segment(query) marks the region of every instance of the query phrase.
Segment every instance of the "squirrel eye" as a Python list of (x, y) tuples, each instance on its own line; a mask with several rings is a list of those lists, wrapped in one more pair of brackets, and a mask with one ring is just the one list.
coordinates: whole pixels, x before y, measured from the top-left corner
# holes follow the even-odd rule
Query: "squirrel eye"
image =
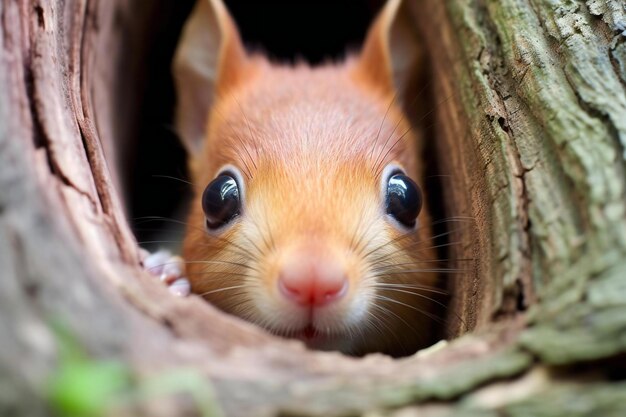
[(422, 194), (419, 186), (411, 179), (407, 176), (399, 173), (391, 176), (388, 181), (386, 203), (386, 212), (395, 218), (399, 222), (408, 227), (413, 227), (415, 223), (422, 206)]
[(241, 205), (239, 187), (234, 177), (228, 174), (221, 174), (210, 183), (205, 189), (202, 196), (202, 206), (206, 219), (207, 228), (215, 229), (224, 225), (232, 220), (240, 214), (241, 210)]

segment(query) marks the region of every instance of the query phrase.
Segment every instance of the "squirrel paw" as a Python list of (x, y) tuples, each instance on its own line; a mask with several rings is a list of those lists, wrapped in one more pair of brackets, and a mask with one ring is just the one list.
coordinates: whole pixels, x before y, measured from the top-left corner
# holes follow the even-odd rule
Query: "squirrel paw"
[(189, 281), (185, 276), (185, 264), (183, 259), (179, 256), (172, 255), (169, 251), (163, 250), (149, 254), (144, 258), (143, 263), (146, 270), (151, 274), (158, 278), (167, 285), (170, 292), (175, 295), (183, 297), (188, 296), (191, 290), (191, 286)]

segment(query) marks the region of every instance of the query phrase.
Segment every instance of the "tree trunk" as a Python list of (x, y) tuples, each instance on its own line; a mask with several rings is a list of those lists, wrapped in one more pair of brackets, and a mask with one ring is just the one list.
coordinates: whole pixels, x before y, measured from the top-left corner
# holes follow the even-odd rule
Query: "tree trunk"
[(176, 416), (191, 415), (267, 416), (556, 415), (626, 415), (626, 212), (626, 12), (620, 0), (500, 0), (407, 0), (430, 57), (436, 124), (433, 133), (447, 216), (473, 218), (475, 228), (453, 228), (452, 259), (474, 259), (472, 272), (450, 283), (454, 296), (449, 307), (455, 341), (397, 361), (377, 354), (361, 359), (305, 350), (299, 342), (280, 340), (220, 312), (199, 299), (174, 299), (140, 269), (138, 248), (128, 226), (120, 199), (116, 165), (130, 136), (138, 102), (142, 52), (150, 40), (151, 18), (159, 3), (122, 0), (4, 0), (0, 10), (0, 416), (34, 416), (51, 414)]

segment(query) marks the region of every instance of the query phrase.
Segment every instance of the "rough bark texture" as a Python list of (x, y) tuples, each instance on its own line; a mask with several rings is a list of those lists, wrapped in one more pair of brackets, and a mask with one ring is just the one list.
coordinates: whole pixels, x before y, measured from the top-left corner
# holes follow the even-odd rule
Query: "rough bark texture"
[[(274, 339), (248, 324), (224, 315), (198, 299), (176, 300), (141, 271), (137, 247), (126, 223), (115, 185), (115, 153), (128, 138), (136, 99), (130, 86), (141, 79), (140, 50), (149, 39), (151, 11), (159, 4), (124, 0), (0, 1), (0, 372), (0, 415), (44, 416), (60, 410), (52, 394), (68, 367), (68, 357), (57, 322), (88, 357), (80, 360), (90, 381), (103, 361), (114, 361), (122, 371), (125, 391), (138, 394), (129, 398), (112, 394), (102, 411), (109, 415), (332, 416), (426, 416), (626, 415), (626, 371), (623, 363), (626, 350), (626, 92), (626, 12), (620, 0), (449, 0), (408, 1), (431, 58), (437, 119), (436, 136), (440, 172), (453, 180), (444, 182), (447, 215), (474, 218), (475, 229), (455, 231), (453, 254), (456, 259), (474, 258), (475, 271), (450, 284), (456, 293), (450, 309), (463, 318), (453, 334), (475, 329), (448, 344), (400, 361), (377, 355), (359, 359), (305, 350), (299, 343)], [(151, 386), (170, 377), (177, 382), (156, 398)]]

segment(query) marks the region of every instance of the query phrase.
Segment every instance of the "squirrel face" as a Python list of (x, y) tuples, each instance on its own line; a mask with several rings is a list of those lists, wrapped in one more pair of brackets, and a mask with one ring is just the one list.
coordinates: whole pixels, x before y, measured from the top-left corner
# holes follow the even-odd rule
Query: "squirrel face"
[(184, 49), (199, 35), (192, 29), (199, 12), (221, 25), (217, 66), (217, 81), (210, 87), (213, 94), (196, 142), (190, 121), (203, 118), (184, 113), (196, 91), (182, 89), (178, 120), (187, 136), (194, 185), (204, 189), (194, 197), (183, 248), (193, 292), (202, 296), (220, 308), (255, 323), (276, 334), (299, 338), (312, 347), (360, 354), (375, 351), (410, 354), (426, 339), (431, 320), (429, 297), (416, 295), (416, 289), (432, 287), (436, 278), (426, 263), (433, 259), (427, 213), (420, 213), (422, 203), (414, 133), (400, 110), (389, 63), (376, 61), (391, 55), (384, 45), (400, 2), (391, 1), (371, 29), (362, 54), (343, 63), (313, 68), (306, 65), (286, 66), (272, 64), (262, 57), (245, 54), (235, 28), (220, 2), (201, 0), (186, 30), (178, 58), (178, 78), (183, 84), (202, 71), (190, 72)]

